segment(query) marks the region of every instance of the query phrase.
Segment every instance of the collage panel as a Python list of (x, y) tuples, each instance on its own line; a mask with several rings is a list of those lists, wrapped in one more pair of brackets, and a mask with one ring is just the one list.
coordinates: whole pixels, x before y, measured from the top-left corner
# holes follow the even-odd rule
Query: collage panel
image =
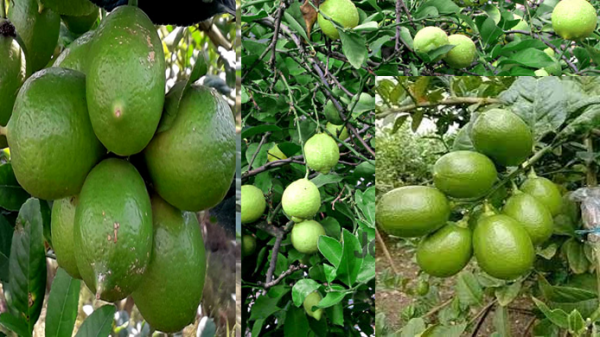
[(0, 225), (0, 336), (38, 337), (177, 336), (241, 336), (236, 298), (236, 279), (241, 249), (236, 240), (236, 206), (239, 202), (239, 157), (235, 152), (241, 124), (239, 104), (239, 23), (235, 19), (236, 2), (225, 0), (193, 5), (185, 0), (162, 3), (150, 1), (28, 0), (0, 0)]
[(596, 102), (599, 87), (597, 77), (378, 77), (376, 83), (377, 172), (376, 177), (377, 198), (376, 219), (382, 238), (377, 245), (376, 327), (378, 336), (577, 336), (594, 335), (597, 328), (598, 282), (598, 165), (597, 156), (600, 109)]
[(345, 19), (343, 11), (352, 16), (349, 28), (357, 26), (359, 20), (365, 23), (372, 21), (364, 15), (366, 9), (375, 11), (371, 5), (342, 0), (328, 0), (324, 3), (252, 1), (242, 2), (242, 156), (241, 160), (242, 174), (242, 333), (247, 336), (375, 336), (375, 204), (374, 97), (372, 90), (374, 82), (367, 55), (364, 31), (337, 28), (320, 15), (317, 23), (317, 6), (339, 21)]

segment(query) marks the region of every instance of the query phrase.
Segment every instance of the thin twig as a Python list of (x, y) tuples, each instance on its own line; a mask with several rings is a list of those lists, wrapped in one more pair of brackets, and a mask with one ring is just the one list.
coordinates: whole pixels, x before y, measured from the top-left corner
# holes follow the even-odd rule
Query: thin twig
[(276, 239), (272, 252), (272, 254), (269, 268), (266, 275), (266, 280), (265, 284), (269, 284), (272, 281), (274, 270), (276, 266), (278, 255), (282, 240), (283, 240), (283, 235), (281, 232), (277, 237), (276, 235)]
[(287, 276), (298, 270), (303, 269), (308, 267), (307, 265), (301, 264), (299, 265), (290, 265), (288, 269), (282, 273), (276, 278), (270, 282), (264, 284), (264, 289), (268, 289), (276, 285)]
[(341, 197), (346, 187), (346, 185), (344, 185), (341, 191), (337, 196), (332, 202), (331, 204), (332, 206), (332, 210), (335, 210), (335, 204)]
[(251, 168), (261, 148), (264, 144), (266, 141), (266, 140), (271, 133), (272, 132), (266, 132), (263, 136), (258, 146), (249, 163), (248, 162), (248, 167)]
[(441, 304), (433, 308), (424, 315), (421, 317), (424, 318), (434, 315), (434, 314), (448, 305), (452, 303), (453, 299), (452, 297)]
[(414, 110), (418, 108), (426, 107), (430, 107), (443, 105), (448, 106), (454, 105), (473, 104), (480, 104), (484, 105), (501, 103), (502, 102), (498, 99), (487, 97), (451, 97), (442, 101), (436, 102), (431, 102), (429, 101), (416, 103), (398, 107), (376, 114), (376, 118), (380, 119), (385, 117), (391, 114), (395, 114), (408, 112)]
[(395, 275), (399, 275), (399, 273), (389, 252), (386, 246), (384, 241), (381, 236), (377, 228), (376, 229), (376, 238), (380, 245), (383, 250), (384, 254), (386, 257), (391, 267), (395, 274)]

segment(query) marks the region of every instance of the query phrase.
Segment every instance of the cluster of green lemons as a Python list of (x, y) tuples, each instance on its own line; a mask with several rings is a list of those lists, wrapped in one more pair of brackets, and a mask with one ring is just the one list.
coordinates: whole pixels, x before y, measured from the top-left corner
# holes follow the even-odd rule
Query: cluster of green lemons
[[(306, 178), (300, 178), (286, 187), (281, 198), (281, 204), (283, 211), (294, 224), (291, 231), (291, 242), (294, 249), (303, 254), (313, 254), (318, 252), (318, 243), (320, 235), (326, 235), (325, 230), (321, 224), (313, 219), (321, 207), (321, 197), (318, 187), (311, 181)], [(328, 174), (337, 164), (340, 156), (338, 145), (334, 138), (325, 133), (317, 133), (307, 140), (304, 146), (304, 156), (306, 164), (309, 168), (322, 174)], [(252, 185), (242, 185), (241, 190), (241, 223), (246, 224), (256, 222), (263, 216), (267, 207), (267, 203), (262, 190)], [(318, 291), (306, 296), (304, 303), (304, 307), (308, 315), (319, 320), (322, 314), (322, 309), (312, 310), (312, 307), (318, 304), (322, 297)], [(257, 245), (255, 237), (249, 233), (242, 236), (242, 253), (244, 257), (252, 255), (255, 251)], [(275, 144), (268, 152), (268, 161), (283, 160), (288, 157)], [(326, 128), (341, 139), (344, 133), (348, 137), (345, 127), (338, 128), (329, 122)]]
[[(422, 237), (416, 253), (417, 261), (421, 269), (432, 276), (448, 277), (456, 274), (465, 267), (474, 255), (481, 269), (491, 276), (501, 279), (512, 280), (527, 273), (533, 265), (535, 254), (535, 247), (549, 239), (553, 233), (554, 217), (562, 210), (562, 198), (558, 187), (548, 179), (532, 174), (518, 189), (514, 185), (512, 195), (502, 204), (506, 191), (501, 183), (495, 186), (498, 180), (497, 167), (519, 166), (531, 155), (533, 144), (532, 134), (526, 123), (514, 113), (503, 109), (491, 109), (482, 113), (473, 123), (470, 136), (476, 151), (455, 151), (442, 156), (435, 164), (433, 170), (434, 187), (424, 186), (406, 186), (395, 189), (382, 196), (377, 205), (376, 217), (379, 227), (391, 235), (402, 237)], [(449, 222), (454, 204), (447, 197), (463, 202), (471, 202), (475, 207), (458, 222)], [(493, 204), (502, 209), (499, 213), (495, 210)]]

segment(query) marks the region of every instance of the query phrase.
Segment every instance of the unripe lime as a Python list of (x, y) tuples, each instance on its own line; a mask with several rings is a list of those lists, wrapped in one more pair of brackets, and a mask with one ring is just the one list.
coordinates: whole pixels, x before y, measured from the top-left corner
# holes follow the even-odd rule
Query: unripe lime
[[(353, 28), (358, 25), (359, 19), (358, 11), (352, 1), (348, 0), (327, 0), (319, 6), (319, 10), (324, 14), (345, 28)], [(332, 23), (319, 14), (318, 17), (318, 22), (324, 34), (333, 40), (339, 39), (339, 33)]]
[(285, 189), (282, 198), (282, 207), (284, 211), (288, 216), (303, 219), (308, 219), (313, 217), (318, 211), (321, 205), (321, 200), (320, 193), (316, 185), (307, 179), (303, 178), (295, 181)]
[(51, 217), (52, 239), (53, 246), (58, 264), (72, 277), (77, 279), (81, 279), (75, 256), (75, 250), (73, 245), (74, 235), (75, 213), (76, 207), (78, 203), (78, 197), (74, 196), (61, 199), (55, 200), (53, 204)]
[(435, 188), (423, 186), (405, 186), (391, 191), (382, 196), (376, 207), (376, 219), (378, 224), (386, 233), (397, 236), (404, 237), (417, 237), (425, 235), (438, 229), (446, 224), (450, 215), (450, 207), (445, 195)]
[(303, 304), (305, 310), (307, 314), (308, 315), (316, 319), (316, 320), (320, 320), (321, 317), (323, 312), (323, 309), (319, 308), (314, 311), (312, 311), (312, 307), (318, 305), (322, 298), (322, 297), (317, 290), (307, 296), (304, 301)]
[(426, 296), (429, 291), (430, 287), (429, 286), (429, 282), (425, 280), (419, 280), (416, 290), (417, 294), (421, 296)]
[(435, 186), (441, 191), (447, 195), (457, 198), (469, 198), (480, 197), (484, 195), (490, 190), (497, 178), (497, 172), (494, 163), (487, 157), (479, 153), (471, 151), (458, 151), (451, 152), (441, 157), (434, 165), (433, 174)]
[(528, 233), (533, 244), (536, 245), (541, 244), (551, 237), (554, 225), (553, 218), (549, 210), (544, 205), (531, 195), (524, 193), (519, 193), (514, 195), (507, 200), (502, 212), (514, 219), (522, 225)]
[(545, 76), (549, 76), (549, 74), (546, 70), (542, 68), (543, 69), (538, 69), (534, 71), (535, 76), (541, 76), (539, 77)]
[(467, 228), (463, 228), (453, 224), (449, 224), (421, 240), (416, 253), (417, 261), (421, 269), (430, 275), (440, 277), (448, 277), (454, 275), (463, 269), (469, 261), (472, 255), (471, 231)]
[(347, 129), (344, 125), (336, 125), (329, 122), (326, 125), (326, 129), (333, 135), (337, 136), (341, 141), (343, 141), (349, 137), (349, 135)]
[(326, 234), (324, 229), (321, 224), (313, 220), (307, 220), (302, 222), (294, 224), (293, 228), (291, 232), (291, 241), (294, 248), (300, 252), (306, 254), (310, 254), (314, 253), (318, 251), (318, 241), (320, 236)]
[(509, 111), (501, 109), (491, 109), (481, 114), (477, 119), (473, 125), (471, 133), (471, 138), (477, 151), (482, 153), (489, 157), (498, 164), (505, 166), (515, 166), (520, 164), (528, 158), (532, 151), (533, 143), (533, 138), (530, 130), (527, 124), (517, 115)]
[(476, 47), (472, 40), (468, 37), (464, 35), (460, 34), (453, 34), (448, 37), (448, 43), (456, 46), (448, 52), (444, 60), (450, 67), (458, 69), (467, 67), (473, 62), (476, 56)]
[(520, 189), (524, 192), (531, 195), (543, 204), (550, 212), (554, 217), (560, 213), (562, 206), (562, 199), (561, 194), (557, 186), (553, 182), (546, 178), (542, 177), (528, 178), (522, 185)]
[[(424, 53), (428, 53), (428, 52), (443, 46), (449, 44), (448, 36), (443, 30), (437, 27), (425, 27), (418, 31), (414, 38), (413, 44), (415, 52)], [(443, 55), (436, 59), (441, 59)]]
[(561, 0), (555, 7), (552, 13), (551, 19), (553, 28), (556, 34), (567, 40), (581, 40), (591, 35), (595, 29), (597, 24), (597, 14), (593, 6), (587, 0)]
[(251, 235), (243, 235), (242, 240), (242, 256), (244, 257), (252, 255), (255, 252), (256, 248), (256, 239)]
[(330, 136), (323, 133), (319, 133), (310, 138), (305, 144), (304, 148), (304, 152), (306, 163), (310, 168), (323, 174), (327, 174), (337, 163), (339, 159), (339, 150), (336, 141)]
[(257, 220), (261, 217), (264, 212), (266, 207), (266, 203), (265, 198), (262, 191), (258, 188), (252, 185), (243, 185), (241, 188), (241, 223), (251, 223)]
[(279, 148), (277, 144), (276, 144), (268, 150), (268, 162), (270, 162), (278, 160), (286, 159), (288, 158)]

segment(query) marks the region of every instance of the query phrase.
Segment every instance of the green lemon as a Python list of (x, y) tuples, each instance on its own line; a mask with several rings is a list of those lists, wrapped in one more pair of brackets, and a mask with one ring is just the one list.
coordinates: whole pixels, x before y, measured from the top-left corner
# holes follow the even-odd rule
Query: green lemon
[(62, 15), (61, 17), (67, 28), (72, 32), (76, 34), (82, 34), (90, 30), (96, 22), (100, 13), (97, 7), (88, 14), (81, 16), (76, 16)]
[(336, 125), (329, 122), (326, 125), (326, 129), (333, 135), (334, 135), (342, 141), (343, 141), (349, 138), (349, 135), (347, 129), (345, 125)]
[(527, 124), (517, 115), (509, 111), (501, 109), (492, 109), (482, 113), (477, 119), (473, 125), (471, 133), (471, 138), (477, 151), (482, 153), (489, 157), (498, 164), (504, 166), (517, 166), (526, 160), (531, 154), (533, 146), (533, 138), (530, 130)]
[(251, 235), (243, 235), (242, 240), (242, 256), (244, 257), (252, 255), (255, 252), (256, 248), (256, 239)]
[[(0, 19), (0, 103), (0, 125), (5, 126), (8, 122), (12, 113), (13, 107), (19, 90), (26, 78), (26, 67), (25, 56), (21, 48), (15, 39), (15, 28), (8, 20)], [(2, 144), (6, 147), (6, 139), (2, 135)]]
[[(75, 253), (78, 269), (87, 287), (101, 300), (112, 302), (125, 298), (135, 290), (143, 280), (149, 277), (145, 272), (150, 261), (153, 243), (153, 231), (151, 202), (143, 179), (133, 165), (122, 159), (110, 158), (102, 161), (88, 175), (81, 191), (75, 214), (75, 226), (74, 239)], [(184, 263), (191, 260), (191, 251), (186, 253), (186, 257), (180, 259), (179, 263)], [(167, 250), (173, 245), (168, 243)], [(181, 293), (189, 291), (184, 288)], [(147, 297), (152, 299), (156, 294)], [(179, 270), (180, 265), (174, 264)], [(192, 237), (186, 240), (194, 241)]]
[(552, 215), (545, 206), (529, 194), (519, 192), (511, 197), (507, 200), (502, 212), (514, 219), (524, 227), (528, 233), (534, 246), (543, 243), (552, 236), (554, 223)]
[[(418, 31), (414, 38), (413, 44), (415, 52), (422, 53), (427, 53), (433, 50), (443, 46), (449, 44), (448, 36), (443, 30), (437, 27), (425, 27)], [(438, 60), (446, 55), (442, 55), (435, 59)]]
[(447, 154), (438, 159), (434, 166), (433, 173), (434, 182), (436, 187), (447, 195), (456, 198), (474, 198), (483, 196), (490, 190), (497, 178), (497, 172), (494, 163), (487, 157), (479, 153), (471, 151), (456, 151)]
[(421, 240), (416, 253), (417, 262), (421, 269), (430, 275), (438, 277), (448, 277), (454, 275), (463, 269), (468, 263), (472, 256), (471, 231), (467, 228), (463, 228), (453, 224), (448, 224), (440, 229)]
[(57, 58), (53, 65), (55, 67), (67, 68), (79, 71), (85, 74), (87, 73), (88, 63), (88, 53), (96, 31), (89, 31), (75, 40), (66, 48), (63, 51)]
[[(131, 6), (120, 6), (115, 9), (101, 22), (89, 51), (90, 56), (86, 80), (87, 100), (90, 118), (96, 135), (109, 151), (121, 156), (126, 156), (138, 153), (146, 147), (154, 135), (161, 117), (165, 95), (165, 59), (162, 44), (155, 27), (146, 14), (141, 9)], [(187, 190), (194, 189), (189, 185)], [(167, 201), (171, 201), (161, 194)]]
[(152, 199), (153, 240), (151, 258), (145, 273), (139, 286), (132, 294), (135, 304), (146, 321), (154, 329), (169, 333), (178, 332), (194, 321), (203, 293), (206, 269), (205, 247), (199, 223), (195, 213), (179, 211), (156, 195)]
[(303, 306), (307, 314), (317, 320), (321, 319), (323, 313), (323, 309), (319, 308), (313, 311), (312, 308), (313, 306), (317, 306), (322, 299), (322, 297), (318, 291), (316, 291), (306, 296), (306, 297), (303, 303)]
[(556, 34), (557, 34), (564, 39), (571, 40), (581, 40), (591, 35), (595, 30), (597, 23), (597, 14), (593, 6), (587, 0), (561, 0), (555, 7), (551, 15), (552, 26)]
[(307, 179), (303, 178), (295, 181), (288, 186), (284, 191), (282, 197), (282, 207), (284, 211), (288, 216), (303, 219), (310, 219), (317, 213), (321, 205), (321, 200), (320, 193), (316, 185)]
[(278, 160), (286, 159), (288, 158), (279, 148), (277, 144), (276, 144), (268, 150), (268, 154), (267, 159), (268, 157), (268, 162), (270, 162)]
[(58, 41), (60, 26), (60, 16), (50, 9), (39, 5), (38, 0), (20, 0), (18, 1), (11, 1), (8, 12), (8, 17), (15, 27), (18, 34), (22, 40), (25, 46), (27, 63), (26, 64), (28, 74), (32, 74), (37, 71), (45, 67), (53, 54)]
[(421, 296), (424, 296), (428, 294), (429, 292), (430, 286), (428, 281), (421, 279), (418, 283), (416, 289), (416, 293)]
[[(151, 179), (158, 194), (172, 205), (182, 210), (195, 212), (214, 207), (225, 198), (235, 174), (236, 162), (235, 122), (231, 109), (223, 97), (213, 89), (199, 85), (191, 85), (181, 99), (178, 112), (169, 119), (171, 128), (157, 133), (144, 151), (144, 156)], [(183, 91), (183, 86), (176, 86), (171, 92)], [(173, 101), (178, 95), (167, 97), (167, 104)], [(167, 122), (163, 119), (161, 127)]]
[(543, 77), (544, 76), (549, 76), (549, 74), (546, 70), (542, 68), (543, 69), (538, 69), (534, 71), (535, 76)]
[(289, 219), (295, 223), (298, 223), (303, 221), (306, 220), (298, 217), (296, 217), (293, 216)]
[(302, 222), (294, 224), (291, 233), (291, 241), (294, 248), (300, 252), (306, 254), (310, 254), (314, 253), (318, 251), (318, 241), (320, 236), (326, 234), (324, 229), (322, 225), (316, 221), (312, 220), (307, 220)]
[(73, 243), (74, 237), (74, 229), (75, 213), (78, 202), (78, 198), (75, 196), (61, 199), (54, 201), (52, 208), (51, 221), (53, 250), (54, 250), (58, 264), (71, 276), (77, 279), (82, 279), (78, 269), (76, 261)]
[(22, 187), (33, 196), (48, 200), (58, 199), (78, 194), (87, 175), (105, 152), (92, 131), (87, 109), (85, 95), (85, 75), (69, 69), (49, 68), (36, 73), (25, 82), (17, 97), (11, 118), (7, 126), (7, 138), (11, 151), (12, 166), (16, 177)]
[(445, 57), (444, 60), (450, 67), (458, 69), (468, 67), (475, 60), (476, 54), (476, 47), (473, 41), (468, 37), (464, 35), (460, 34), (455, 34), (448, 36), (448, 44), (456, 46), (448, 52)]
[(304, 149), (305, 159), (308, 166), (313, 170), (326, 175), (337, 163), (340, 157), (338, 145), (332, 137), (324, 133), (319, 133), (311, 137), (305, 144)]
[(562, 206), (562, 199), (561, 194), (557, 186), (553, 182), (546, 178), (540, 177), (533, 177), (528, 179), (521, 185), (520, 190), (523, 192), (531, 195), (543, 204), (550, 212), (554, 217), (560, 213)]
[(425, 235), (432, 232), (445, 225), (450, 215), (450, 207), (445, 195), (435, 188), (423, 186), (405, 186), (390, 191), (383, 195), (376, 206), (376, 219), (378, 224), (386, 233), (401, 237), (417, 237)]
[[(351, 0), (327, 0), (319, 6), (319, 11), (327, 16), (334, 21), (338, 23), (345, 28), (353, 28), (357, 26), (359, 22), (359, 17), (357, 9)], [(339, 39), (339, 33), (333, 24), (319, 13), (318, 20), (319, 25), (324, 34), (333, 40)]]
[(474, 254), (480, 267), (488, 274), (496, 278), (508, 280), (514, 279), (524, 274), (530, 270), (534, 262), (535, 254), (533, 245), (525, 228), (519, 222), (506, 215), (500, 214), (483, 218), (478, 223), (473, 234), (473, 246)]
[(241, 188), (241, 224), (251, 223), (259, 219), (263, 214), (266, 208), (266, 203), (264, 195), (262, 191), (258, 188), (252, 185), (243, 185)]

